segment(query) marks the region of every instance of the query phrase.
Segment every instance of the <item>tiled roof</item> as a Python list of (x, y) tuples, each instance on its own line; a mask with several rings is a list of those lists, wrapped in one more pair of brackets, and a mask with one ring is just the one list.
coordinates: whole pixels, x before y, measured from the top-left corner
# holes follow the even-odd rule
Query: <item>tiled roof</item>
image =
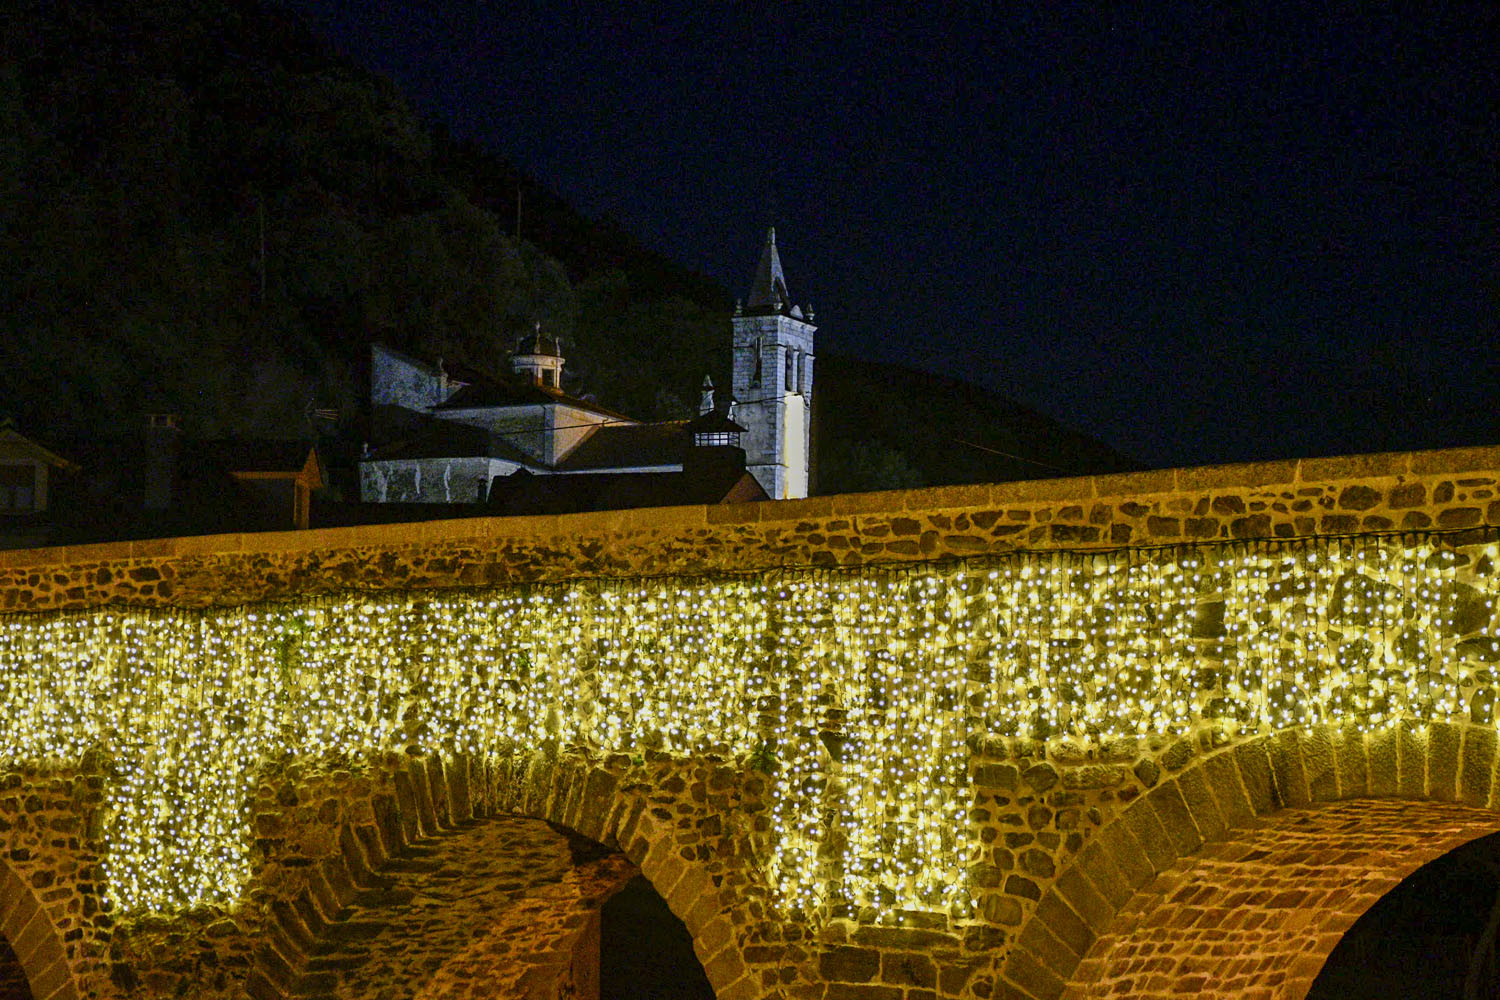
[(711, 470), (694, 473), (604, 473), (561, 475), (532, 475), (524, 472), (493, 479), (485, 512), (496, 515), (546, 514), (753, 501), (768, 498), (755, 478), (741, 468)]
[(685, 421), (659, 423), (604, 425), (595, 430), (556, 466), (562, 472), (576, 472), (594, 469), (610, 469), (681, 465), (688, 440)]
[(480, 377), (475, 381), (465, 386), (446, 401), (434, 407), (435, 411), (531, 405), (559, 404), (585, 410), (624, 421), (630, 419), (592, 402), (572, 396), (559, 389), (520, 378), (502, 380)]
[(510, 461), (525, 465), (535, 465), (534, 461), (504, 438), (484, 428), (441, 419), (429, 419), (422, 427), (408, 436), (391, 442), (379, 448), (368, 457), (375, 460), (470, 457), (485, 457)]

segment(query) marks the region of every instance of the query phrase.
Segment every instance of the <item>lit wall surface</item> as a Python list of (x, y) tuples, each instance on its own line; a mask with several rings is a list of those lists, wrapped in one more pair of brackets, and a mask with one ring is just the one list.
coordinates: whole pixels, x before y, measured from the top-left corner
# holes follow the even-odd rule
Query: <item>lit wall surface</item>
[(817, 915), (845, 905), (969, 914), (969, 740), (980, 737), (1102, 742), (1121, 734), (1265, 731), (1337, 720), (1364, 728), (1457, 718), (1493, 725), (1500, 643), (1494, 619), (1500, 546), (1471, 538), (1461, 547), (1421, 534), (1222, 543), (1098, 552), (1036, 551), (937, 565), (787, 571), (742, 577), (583, 581), (503, 589), (339, 596), (227, 609), (62, 611), (0, 619), (0, 755), (5, 762), (76, 761), (93, 751), (112, 762), (105, 844), (106, 893), (126, 915), (233, 901), (251, 874), (250, 799), (262, 762), (296, 755), (351, 759), (406, 746), (500, 755), (557, 740), (617, 751), (723, 752), (771, 773), (775, 848), (767, 874), (788, 914)]

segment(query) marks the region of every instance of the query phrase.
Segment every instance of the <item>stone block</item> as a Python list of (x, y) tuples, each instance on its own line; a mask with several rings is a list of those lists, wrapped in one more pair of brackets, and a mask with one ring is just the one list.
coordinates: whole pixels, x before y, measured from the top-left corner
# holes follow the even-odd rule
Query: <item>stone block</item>
[(1396, 728), (1398, 756), (1398, 793), (1405, 797), (1420, 798), (1426, 795), (1427, 733), (1425, 728), (1410, 720), (1402, 720)]
[(1438, 527), (1445, 530), (1452, 530), (1473, 527), (1481, 524), (1484, 518), (1483, 511), (1478, 507), (1459, 507), (1446, 509), (1439, 512), (1437, 519)]
[(1270, 485), (1290, 484), (1295, 481), (1298, 464), (1294, 461), (1268, 461), (1262, 462), (1230, 464), (1179, 469), (1177, 473), (1177, 487), (1183, 491), (1197, 491), (1233, 487), (1254, 487)]
[(1070, 978), (1073, 971), (1081, 957), (1060, 940), (1040, 921), (1034, 918), (1023, 929), (1017, 943), (1037, 958), (1043, 966), (1063, 980)]
[(844, 946), (832, 946), (825, 949), (819, 956), (818, 969), (820, 977), (830, 982), (860, 983), (873, 981), (880, 970), (881, 952), (872, 949)]
[(1410, 456), (1410, 471), (1417, 475), (1450, 474), (1465, 472), (1486, 472), (1493, 473), (1500, 469), (1500, 446), (1479, 446), (1466, 448), (1456, 448), (1413, 452)]
[(1256, 815), (1262, 815), (1283, 806), (1275, 786), (1267, 739), (1260, 739), (1235, 746), (1232, 751), (1249, 803)]
[(1175, 781), (1195, 825), (1205, 841), (1216, 841), (1224, 835), (1227, 825), (1209, 789), (1204, 770), (1200, 767), (1184, 771)]
[(1402, 475), (1408, 471), (1410, 463), (1410, 452), (1388, 452), (1363, 455), (1340, 456), (1317, 458), (1304, 458), (1299, 461), (1299, 481), (1306, 483), (1318, 483), (1341, 480), (1378, 478)]
[(45, 1000), (50, 1000), (66, 987), (72, 988), (71, 978), (67, 960), (59, 950), (52, 960), (38, 971), (28, 973), (31, 996)]
[(1394, 727), (1386, 726), (1372, 732), (1368, 737), (1367, 756), (1369, 768), (1368, 773), (1368, 793), (1375, 796), (1394, 796), (1400, 789), (1398, 766), (1397, 731)]
[(744, 962), (732, 946), (728, 946), (702, 964), (711, 985), (717, 987), (722, 984), (726, 986), (740, 979), (745, 973)]
[[(392, 776), (395, 795), (394, 800), (395, 805), (394, 816), (399, 825), (400, 835), (395, 844), (388, 843), (388, 853), (394, 854), (402, 845), (416, 841), (420, 835), (417, 800), (410, 774), (405, 770), (397, 769)], [(377, 818), (381, 814), (377, 808)]]
[[(1045, 924), (1052, 934), (1072, 952), (1076, 959), (1085, 955), (1095, 939), (1096, 935), (1078, 914), (1069, 907), (1060, 894), (1054, 892), (1046, 895), (1039, 903), (1032, 921), (1032, 925)], [(1026, 943), (1023, 934), (1022, 943)]]
[(1233, 751), (1226, 749), (1205, 758), (1201, 770), (1202, 775), (1226, 828), (1232, 829), (1245, 825), (1255, 816), (1255, 809), (1246, 793)]
[(1340, 797), (1337, 777), (1336, 758), (1332, 737), (1327, 726), (1318, 726), (1310, 731), (1297, 730), (1296, 734), (1310, 799), (1315, 802), (1334, 801)]
[(1055, 891), (1079, 917), (1095, 936), (1107, 931), (1116, 911), (1115, 907), (1085, 878), (1075, 864), (1063, 872), (1055, 884)]
[(1133, 894), (1135, 888), (1129, 884), (1109, 853), (1102, 845), (1097, 838), (1085, 846), (1074, 864), (1116, 911), (1127, 903)]
[(988, 484), (967, 484), (921, 488), (923, 489), (906, 491), (901, 494), (904, 509), (925, 512), (940, 510), (983, 508), (992, 503), (992, 487)]
[(1017, 767), (1011, 764), (987, 763), (975, 767), (973, 773), (973, 783), (978, 787), (1009, 791), (1015, 790), (1020, 776)]
[(1265, 743), (1272, 770), (1275, 791), (1281, 805), (1294, 808), (1308, 805), (1312, 801), (1300, 749), (1301, 740), (1300, 733), (1294, 730), (1285, 730), (1272, 736)]
[[(1196, 850), (1203, 842), (1203, 836), (1196, 825), (1178, 786), (1177, 782), (1173, 781), (1159, 786), (1145, 796), (1145, 802), (1154, 809), (1163, 828), (1166, 832), (1176, 856), (1180, 857)], [(1134, 809), (1139, 810), (1142, 806), (1138, 803)]]
[(1016, 947), (1011, 950), (1004, 967), (1004, 975), (1013, 984), (1026, 992), (1032, 1000), (1056, 1000), (1062, 995), (1066, 981), (1050, 970), (1025, 948)]
[(32, 893), (17, 882), (10, 891), (11, 903), (0, 927), (0, 932), (8, 941), (14, 941), (39, 912), (39, 907)]
[(1347, 726), (1334, 732), (1334, 762), (1338, 769), (1338, 794), (1342, 799), (1362, 798), (1370, 794), (1370, 763), (1365, 752), (1365, 735), (1353, 726)]
[(937, 968), (930, 956), (919, 952), (887, 952), (882, 955), (880, 978), (882, 982), (889, 984), (929, 989), (937, 985)]
[(1021, 481), (990, 485), (990, 505), (1012, 505), (1024, 503), (1038, 503), (1068, 501), (1084, 502), (1094, 498), (1094, 481), (1087, 477)]
[(442, 759), (435, 754), (426, 758), (425, 763), (426, 777), (432, 800), (436, 823), (439, 829), (453, 829), (453, 815), (450, 805), (450, 797), (446, 772)]
[(39, 968), (47, 966), (61, 957), (61, 946), (56, 932), (46, 914), (39, 912), (22, 930), (19, 935), (9, 941), (16, 958), (24, 968)]
[(1386, 502), (1387, 506), (1393, 510), (1403, 510), (1423, 506), (1426, 501), (1426, 486), (1420, 482), (1411, 482), (1393, 486), (1389, 491)]
[(418, 828), (423, 836), (437, 836), (441, 831), (437, 818), (432, 792), (424, 759), (409, 756), (407, 766), (414, 798)]
[(1137, 890), (1151, 880), (1157, 872), (1143, 848), (1127, 824), (1121, 818), (1101, 829), (1096, 842), (1105, 850), (1126, 883), (1133, 890)]
[(1094, 477), (1095, 492), (1099, 498), (1133, 497), (1174, 492), (1177, 488), (1177, 469), (1161, 469), (1138, 472), (1112, 474)]
[(1428, 736), (1427, 794), (1432, 798), (1444, 801), (1453, 801), (1457, 796), (1457, 783), (1461, 734), (1457, 726), (1444, 722), (1435, 722), (1430, 725)]
[(1042, 762), (1029, 767), (1022, 776), (1028, 786), (1038, 793), (1044, 793), (1057, 784), (1059, 777), (1057, 769), (1049, 763)]
[(1467, 805), (1482, 808), (1490, 806), (1496, 755), (1497, 733), (1490, 727), (1469, 726), (1464, 728), (1462, 736), (1462, 761), (1459, 785), (1459, 799)]
[(449, 761), (446, 768), (450, 803), (450, 814), (457, 823), (473, 818), (475, 814), (473, 801), (470, 792), (470, 772), (471, 758), (464, 754), (457, 754)]
[(1344, 487), (1339, 493), (1336, 506), (1345, 510), (1365, 511), (1373, 508), (1381, 502), (1382, 496), (1380, 491), (1367, 485), (1357, 484)]

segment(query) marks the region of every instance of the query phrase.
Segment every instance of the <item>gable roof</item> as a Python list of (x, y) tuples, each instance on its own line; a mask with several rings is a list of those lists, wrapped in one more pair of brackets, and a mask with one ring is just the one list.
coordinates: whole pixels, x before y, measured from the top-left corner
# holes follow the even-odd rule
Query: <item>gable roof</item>
[(77, 470), (78, 465), (29, 439), (9, 426), (0, 428), (0, 451), (7, 452), (47, 464), (55, 468), (66, 470)]
[(752, 475), (741, 468), (707, 470), (699, 472), (609, 473), (534, 475), (523, 472), (492, 479), (485, 513), (496, 515), (550, 514), (657, 507), (745, 502), (768, 499), (766, 492)]
[(688, 442), (687, 423), (682, 421), (644, 424), (605, 424), (596, 429), (557, 464), (557, 470), (565, 472), (578, 472), (596, 469), (610, 469), (681, 465)]
[(482, 427), (426, 417), (424, 424), (407, 436), (381, 446), (366, 457), (375, 460), (472, 457), (484, 457), (503, 460), (529, 466), (537, 463), (501, 436)]
[(585, 410), (618, 420), (629, 420), (629, 418), (600, 406), (596, 403), (573, 396), (559, 389), (521, 378), (501, 380), (466, 372), (474, 378), (446, 401), (433, 407), (434, 412), (499, 407), (558, 404)]

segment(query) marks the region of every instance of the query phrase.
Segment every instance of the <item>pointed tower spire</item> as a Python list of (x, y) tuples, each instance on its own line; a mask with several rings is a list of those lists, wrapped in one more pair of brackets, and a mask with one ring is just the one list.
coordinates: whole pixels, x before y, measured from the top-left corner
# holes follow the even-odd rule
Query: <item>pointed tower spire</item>
[(751, 312), (782, 312), (789, 308), (791, 301), (786, 286), (785, 278), (776, 245), (774, 227), (768, 227), (765, 243), (745, 309)]
[(747, 468), (773, 499), (807, 497), (811, 478), (810, 458), (815, 326), (792, 301), (788, 293), (773, 228), (768, 229), (748, 302), (731, 319), (733, 362), (732, 396), (736, 422), (745, 428), (743, 441)]

